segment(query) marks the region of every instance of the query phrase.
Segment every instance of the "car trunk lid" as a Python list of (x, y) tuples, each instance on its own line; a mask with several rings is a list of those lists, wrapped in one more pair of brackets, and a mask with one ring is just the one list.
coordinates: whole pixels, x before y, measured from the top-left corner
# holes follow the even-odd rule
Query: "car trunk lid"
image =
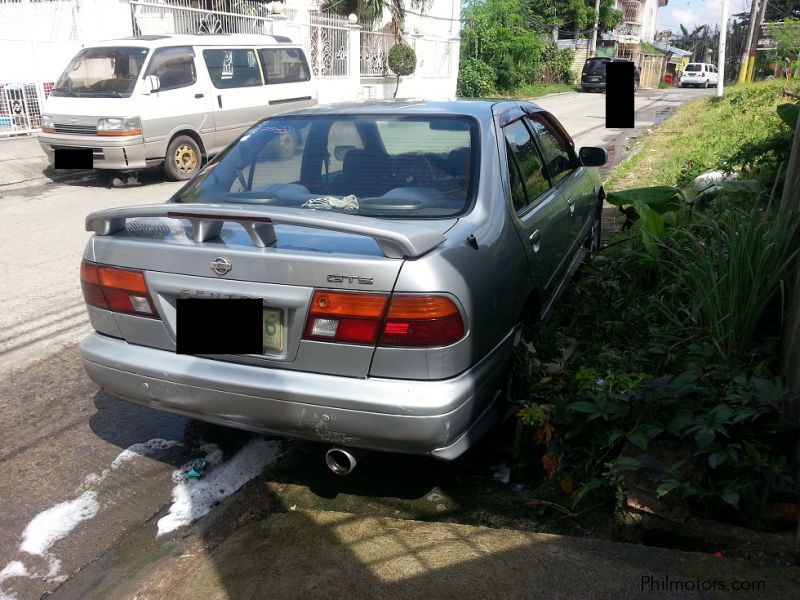
[[(144, 271), (148, 288), (163, 325), (163, 332), (154, 327), (135, 328), (130, 324), (122, 329), (128, 342), (175, 350), (178, 298), (263, 298), (266, 318), (280, 317), (282, 343), (266, 349), (263, 355), (214, 356), (221, 360), (366, 377), (374, 347), (303, 340), (303, 328), (315, 288), (391, 294), (404, 260), (418, 258), (441, 244), (456, 219), (431, 220), (421, 224), (409, 221), (394, 221), (323, 211), (214, 205), (186, 205), (166, 204), (105, 210), (93, 213), (86, 218), (86, 229), (95, 233), (87, 258), (95, 262)], [(114, 314), (117, 322), (143, 318)]]

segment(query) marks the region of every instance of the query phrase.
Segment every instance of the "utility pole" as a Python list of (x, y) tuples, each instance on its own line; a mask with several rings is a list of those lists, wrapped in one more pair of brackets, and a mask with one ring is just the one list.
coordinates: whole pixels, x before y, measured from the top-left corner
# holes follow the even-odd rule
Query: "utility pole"
[(762, 0), (759, 10), (755, 26), (750, 43), (750, 49), (749, 53), (750, 59), (748, 67), (747, 77), (746, 81), (752, 81), (753, 77), (758, 39), (759, 39), (761, 27), (763, 23), (768, 0)]
[[(718, 79), (716, 93), (717, 98), (723, 98), (725, 59), (726, 45), (728, 25), (728, 20), (729, 0), (723, 0), (721, 22), (719, 36), (718, 68)], [(766, 5), (766, 0), (763, 1)]]
[[(742, 83), (746, 81), (749, 63), (749, 47), (753, 34), (756, 18), (757, 20), (758, 0), (752, 0), (748, 30), (740, 59), (740, 65), (737, 82)], [(762, 0), (765, 4), (767, 0)]]
[(589, 56), (591, 57), (595, 56), (596, 52), (597, 37), (598, 33), (599, 24), (600, 0), (595, 0), (595, 16), (591, 44), (589, 51)]

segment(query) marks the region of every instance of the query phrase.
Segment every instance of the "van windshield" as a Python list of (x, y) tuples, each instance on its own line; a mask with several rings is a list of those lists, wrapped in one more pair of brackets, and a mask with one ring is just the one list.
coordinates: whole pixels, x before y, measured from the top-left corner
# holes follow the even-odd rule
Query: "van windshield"
[(139, 73), (148, 53), (148, 49), (136, 47), (97, 47), (83, 49), (73, 58), (51, 91), (52, 96), (107, 97), (129, 97), (133, 92)]
[(259, 123), (228, 148), (172, 200), (184, 203), (220, 203), (265, 205), (303, 210), (331, 210), (376, 217), (417, 218), (451, 217), (466, 211), (470, 205), (477, 171), (477, 124), (470, 118), (458, 116), (420, 115), (369, 115), (314, 116), (296, 115), (269, 119)]

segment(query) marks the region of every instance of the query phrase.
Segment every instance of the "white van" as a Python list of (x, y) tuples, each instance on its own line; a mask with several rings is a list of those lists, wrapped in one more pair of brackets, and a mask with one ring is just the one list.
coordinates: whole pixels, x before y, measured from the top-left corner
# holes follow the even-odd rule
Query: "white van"
[(686, 87), (693, 86), (706, 88), (717, 85), (719, 74), (715, 65), (705, 63), (688, 63), (681, 76), (680, 83), (680, 87)]
[(287, 38), (277, 36), (233, 35), (199, 35), (145, 35), (97, 43), (78, 52), (54, 86), (45, 104), (40, 142), (51, 163), (58, 168), (60, 163), (73, 167), (131, 171), (161, 164), (171, 179), (182, 180), (191, 178), (206, 160), (223, 149), (256, 121), (276, 113), (316, 104), (316, 90), (304, 52)]

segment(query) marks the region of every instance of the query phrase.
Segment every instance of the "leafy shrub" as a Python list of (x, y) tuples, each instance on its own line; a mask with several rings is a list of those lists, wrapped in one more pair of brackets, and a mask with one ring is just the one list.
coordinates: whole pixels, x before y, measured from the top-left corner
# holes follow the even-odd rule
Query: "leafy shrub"
[(575, 53), (573, 49), (560, 49), (554, 44), (550, 44), (544, 48), (541, 57), (543, 83), (562, 83), (573, 84), (575, 76), (572, 70), (572, 65)]
[(389, 67), (396, 76), (396, 86), (394, 92), (394, 97), (396, 98), (399, 87), (401, 77), (410, 75), (415, 71), (417, 58), (414, 49), (404, 43), (398, 43), (391, 47), (388, 56), (387, 63)]
[(471, 97), (476, 98), (489, 96), (495, 93), (495, 87), (496, 74), (493, 68), (479, 59), (466, 57), (462, 57), (459, 72), (457, 86), (457, 95), (464, 97)]
[[(761, 186), (747, 180), (723, 183), (713, 195), (709, 189), (688, 203), (677, 188), (662, 187), (624, 191), (609, 200), (634, 207), (642, 217), (635, 226), (642, 230), (641, 243), (637, 235), (597, 258), (563, 299), (554, 319), (535, 333), (536, 347), (528, 343), (517, 368), (527, 383), (527, 396), (517, 416), (540, 431), (547, 427), (547, 438), (534, 436), (545, 448), (543, 471), (562, 483), (569, 480), (575, 504), (604, 491), (623, 497), (632, 477), (645, 471), (657, 496), (679, 496), (706, 513), (751, 525), (767, 526), (770, 501), (783, 495), (796, 499), (790, 460), (798, 427), (788, 418), (789, 396), (778, 375), (783, 289), (797, 255), (800, 225), (797, 213), (763, 211)], [(682, 448), (682, 458), (663, 463), (663, 448)]]
[(404, 43), (399, 43), (392, 46), (389, 52), (387, 63), (392, 72), (399, 77), (411, 75), (415, 70), (417, 61), (414, 49)]

